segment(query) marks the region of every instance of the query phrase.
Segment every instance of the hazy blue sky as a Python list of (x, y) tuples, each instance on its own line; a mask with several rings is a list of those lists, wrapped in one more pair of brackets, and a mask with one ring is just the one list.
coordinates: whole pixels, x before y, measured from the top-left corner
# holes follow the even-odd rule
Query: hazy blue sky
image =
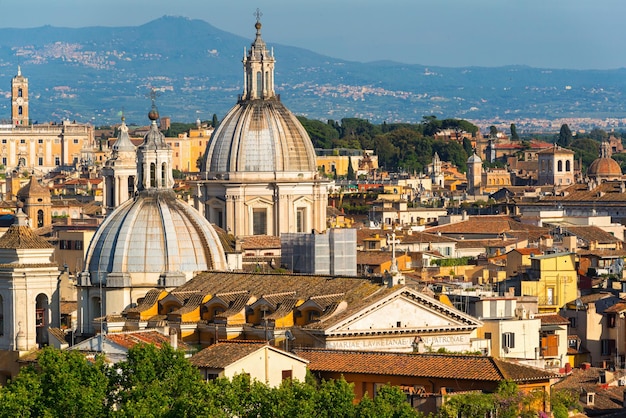
[(360, 61), (371, 61), (384, 59), (435, 66), (494, 66), (517, 64), (551, 68), (601, 69), (626, 67), (626, 0), (327, 0), (232, 0), (228, 1), (190, 0), (1, 0), (0, 27), (35, 27), (46, 25), (73, 27), (94, 26), (135, 26), (167, 14), (202, 19), (223, 30), (250, 38), (254, 35), (254, 12), (257, 7), (262, 11), (263, 35), (266, 42), (300, 47), (337, 58)]

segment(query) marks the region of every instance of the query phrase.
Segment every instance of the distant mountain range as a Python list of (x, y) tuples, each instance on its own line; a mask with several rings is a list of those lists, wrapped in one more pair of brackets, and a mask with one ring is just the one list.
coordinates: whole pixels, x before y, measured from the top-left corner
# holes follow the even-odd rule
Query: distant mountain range
[[(222, 31), (203, 21), (166, 16), (137, 27), (92, 27), (73, 29), (48, 26), (29, 29), (0, 28), (0, 91), (7, 99), (0, 103), (0, 119), (10, 118), (10, 82), (20, 64), (23, 75), (29, 78), (31, 120), (40, 122), (67, 119), (103, 125), (117, 123), (123, 110), (128, 123), (145, 124), (150, 106), (149, 91), (152, 86), (161, 92), (157, 102), (161, 115), (183, 122), (211, 119), (214, 112), (221, 119), (242, 91), (243, 70), (241, 61), (255, 34), (254, 26), (250, 23), (250, 36), (245, 38)], [(358, 63), (326, 57), (301, 48), (276, 44), (265, 38), (269, 46), (274, 48), (276, 60), (276, 87), (282, 101), (296, 114), (320, 120), (359, 117), (375, 122), (420, 122), (424, 115), (473, 120), (498, 120), (515, 122), (522, 130), (527, 119), (592, 118), (626, 118), (626, 69), (610, 70), (572, 70), (540, 69), (521, 66), (490, 68), (480, 67), (446, 68), (388, 62)]]

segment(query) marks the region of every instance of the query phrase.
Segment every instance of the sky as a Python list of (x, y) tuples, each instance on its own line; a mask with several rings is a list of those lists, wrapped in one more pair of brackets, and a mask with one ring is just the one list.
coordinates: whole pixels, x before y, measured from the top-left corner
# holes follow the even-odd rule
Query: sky
[(64, 27), (109, 26), (136, 26), (165, 15), (182, 16), (204, 20), (217, 28), (248, 38), (254, 35), (254, 13), (257, 8), (262, 12), (263, 38), (269, 45), (278, 44), (300, 47), (335, 58), (364, 62), (386, 60), (430, 66), (482, 66), (525, 65), (542, 68), (597, 69), (612, 69), (626, 67), (626, 29), (624, 23), (626, 1), (622, 0), (310, 0), (26, 0), (1, 0), (0, 27), (37, 27), (45, 25)]

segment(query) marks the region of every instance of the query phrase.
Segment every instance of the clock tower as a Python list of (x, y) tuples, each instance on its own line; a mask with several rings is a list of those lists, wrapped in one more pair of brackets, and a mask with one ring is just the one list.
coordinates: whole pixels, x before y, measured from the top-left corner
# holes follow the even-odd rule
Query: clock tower
[(13, 78), (12, 83), (11, 97), (12, 101), (12, 122), (14, 126), (21, 125), (25, 126), (29, 124), (28, 105), (28, 79), (22, 76), (20, 66), (18, 66), (18, 74)]

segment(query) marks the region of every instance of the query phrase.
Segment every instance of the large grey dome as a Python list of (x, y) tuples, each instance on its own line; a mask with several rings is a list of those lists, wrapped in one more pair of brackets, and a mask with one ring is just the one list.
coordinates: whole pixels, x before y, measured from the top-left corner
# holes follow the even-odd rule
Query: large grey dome
[(261, 37), (261, 25), (258, 20), (255, 25), (256, 35), (249, 52), (243, 59), (244, 73), (244, 90), (238, 102), (229, 112), (213, 134), (207, 146), (203, 170), (208, 179), (243, 180), (253, 177), (257, 180), (264, 179), (314, 179), (317, 170), (314, 149), (309, 136), (300, 122), (281, 102), (274, 90), (274, 68), (275, 62), (273, 50), (269, 50)]
[(217, 233), (208, 221), (192, 207), (177, 199), (173, 191), (169, 192), (162, 191), (143, 191), (136, 199), (127, 201), (110, 214), (99, 228), (91, 241), (86, 260), (92, 283), (97, 283), (104, 279), (111, 273), (182, 273), (190, 277), (196, 272), (214, 269), (223, 270), (227, 267), (226, 258)]
[(206, 158), (206, 171), (211, 174), (226, 174), (232, 172), (285, 172), (306, 173), (307, 178), (316, 171), (315, 152), (310, 139), (304, 128), (294, 115), (277, 99), (265, 100), (257, 99), (240, 102), (231, 109), (214, 133), (209, 143)]

